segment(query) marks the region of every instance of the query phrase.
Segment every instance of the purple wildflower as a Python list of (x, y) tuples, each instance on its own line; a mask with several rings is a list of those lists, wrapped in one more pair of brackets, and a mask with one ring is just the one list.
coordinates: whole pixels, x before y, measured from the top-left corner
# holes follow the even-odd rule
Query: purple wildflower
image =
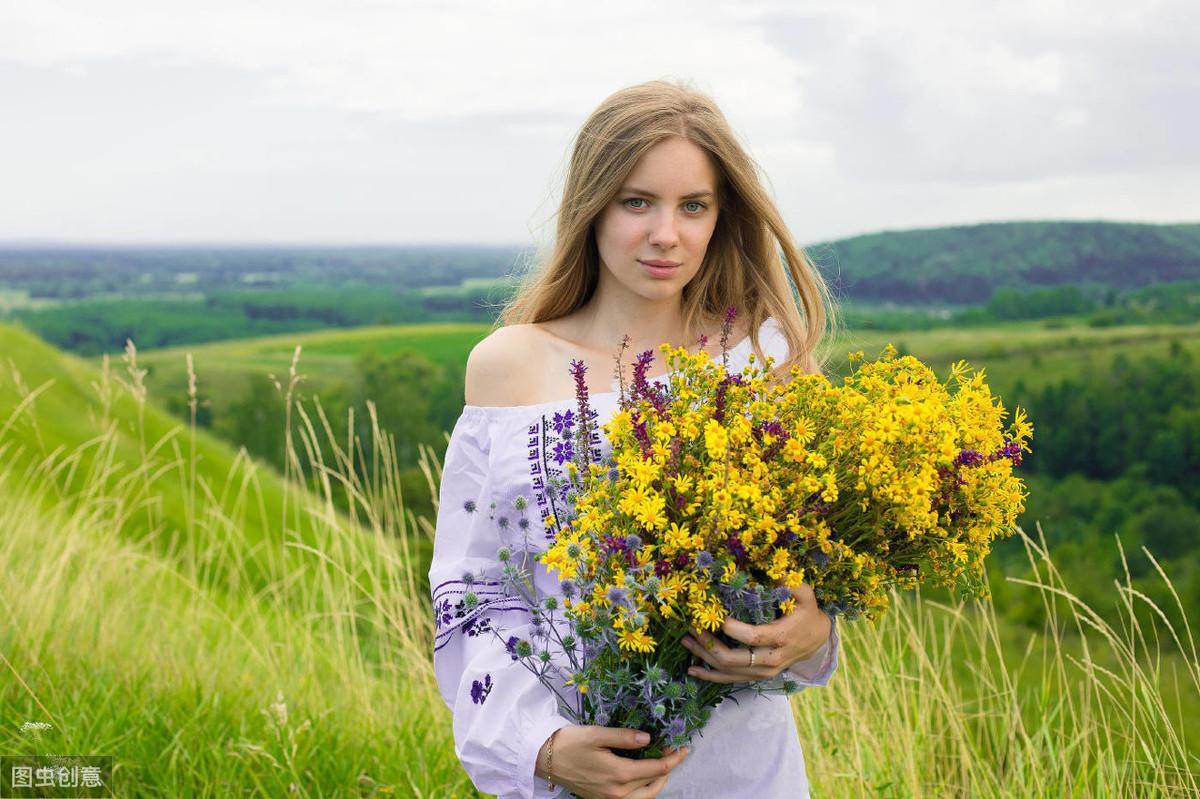
[(680, 716), (674, 716), (669, 722), (666, 728), (666, 735), (671, 738), (683, 736), (686, 730), (686, 721)]
[(634, 368), (634, 379), (631, 394), (631, 402), (642, 400), (649, 401), (661, 418), (665, 416), (667, 409), (667, 398), (665, 386), (656, 384), (652, 385), (647, 379), (646, 374), (653, 359), (653, 350), (646, 350), (637, 357)]
[(985, 462), (984, 456), (980, 452), (973, 450), (961, 450), (959, 454), (954, 461), (954, 466), (965, 466), (972, 467), (977, 466)]
[(727, 369), (728, 365), (728, 351), (729, 341), (732, 331), (733, 322), (736, 316), (736, 306), (731, 305), (727, 308), (722, 325), (721, 339), (720, 340), (722, 351), (723, 364)]
[(641, 418), (637, 412), (633, 413), (633, 431), (636, 439), (640, 444), (644, 460), (650, 460), (652, 457), (652, 447), (647, 429), (647, 421)]
[(589, 421), (593, 415), (589, 403), (588, 389), (585, 380), (587, 366), (582, 360), (572, 359), (571, 364), (571, 370), (575, 383), (579, 426), (576, 432), (578, 443), (577, 453), (580, 460), (579, 466), (581, 471), (584, 471), (589, 461), (589, 441), (591, 433), (591, 427)]
[(744, 567), (747, 555), (745, 548), (739, 537), (735, 535), (731, 535), (728, 540), (727, 545), (730, 552), (734, 557), (740, 569)]
[(628, 592), (623, 588), (619, 586), (611, 586), (606, 593), (606, 598), (613, 606), (622, 606), (628, 608), (633, 607), (629, 599)]
[(606, 534), (602, 542), (602, 546), (605, 551), (609, 553), (618, 552), (624, 553), (628, 551), (626, 540), (623, 536), (614, 536), (610, 534)]
[(763, 460), (768, 461), (774, 458), (790, 436), (780, 423), (776, 421), (768, 421), (753, 429), (756, 440), (761, 445), (765, 434), (770, 434), (775, 439), (763, 453)]
[(634, 367), (634, 379), (632, 389), (632, 397), (635, 401), (641, 398), (648, 398), (650, 393), (650, 387), (646, 377), (646, 374), (653, 359), (653, 350), (647, 350), (638, 355)]
[(696, 556), (696, 567), (701, 570), (710, 568), (714, 562), (713, 556), (709, 552), (701, 550)]

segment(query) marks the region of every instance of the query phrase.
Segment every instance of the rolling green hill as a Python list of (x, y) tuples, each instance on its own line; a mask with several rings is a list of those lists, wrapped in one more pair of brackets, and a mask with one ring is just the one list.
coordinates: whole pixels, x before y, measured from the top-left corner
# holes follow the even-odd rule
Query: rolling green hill
[(879, 232), (809, 245), (806, 250), (817, 261), (825, 277), (850, 299), (905, 304), (940, 302), (963, 304), (986, 302), (996, 289), (1090, 283), (1122, 290), (1166, 282), (1200, 279), (1200, 224), (1165, 225), (1107, 222), (1038, 221), (997, 223)]
[[(142, 395), (133, 374), (105, 373), (11, 326), (0, 326), (0, 654), (0, 752), (66, 752), (102, 754), (115, 758), (118, 795), (166, 797), (285, 796), (467, 796), (470, 789), (454, 753), (446, 709), (437, 694), (430, 663), (432, 626), (425, 583), (431, 528), (407, 514), (393, 479), (355, 487), (362, 497), (352, 519), (333, 510), (328, 492), (311, 492), (298, 480), (283, 478), (200, 430), (193, 433)], [(324, 477), (338, 483), (336, 464)]]

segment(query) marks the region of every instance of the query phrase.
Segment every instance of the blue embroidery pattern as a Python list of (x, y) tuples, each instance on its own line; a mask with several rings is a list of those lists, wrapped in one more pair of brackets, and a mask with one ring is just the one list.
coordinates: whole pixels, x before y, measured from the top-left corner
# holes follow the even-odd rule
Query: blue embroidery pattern
[[(514, 610), (529, 613), (529, 608), (521, 598), (506, 595), (499, 581), (476, 578), (470, 585), (460, 580), (450, 580), (442, 583), (433, 590), (433, 605), (435, 628), (435, 651), (441, 649), (451, 638), (455, 630), (460, 629), (469, 636), (476, 636), (493, 631), (492, 621), (488, 618), (481, 618), (481, 613)], [(473, 593), (478, 601), (473, 608), (468, 609), (464, 598), (467, 593)]]
[(486, 700), (494, 685), (490, 673), (485, 675), (483, 683), (478, 680), (474, 680), (471, 689), (471, 696), (473, 703), (482, 705)]
[[(553, 541), (565, 520), (566, 502), (569, 486), (564, 464), (575, 457), (575, 429), (580, 416), (574, 409), (561, 412), (556, 411), (550, 418), (543, 414), (527, 428), (527, 458), (532, 489), (543, 522), (546, 540)], [(599, 462), (602, 452), (597, 410), (589, 408), (589, 417), (591, 462)], [(553, 515), (557, 524), (549, 525), (545, 520)]]

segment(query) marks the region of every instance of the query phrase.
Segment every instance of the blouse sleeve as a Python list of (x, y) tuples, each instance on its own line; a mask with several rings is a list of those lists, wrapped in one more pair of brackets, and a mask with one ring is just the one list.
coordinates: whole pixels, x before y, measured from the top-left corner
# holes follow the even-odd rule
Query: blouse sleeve
[[(452, 712), (455, 751), (476, 787), (505, 799), (546, 799), (559, 793), (550, 791), (548, 782), (535, 776), (536, 758), (541, 746), (554, 730), (572, 723), (558, 712), (557, 698), (509, 649), (514, 639), (529, 639), (530, 613), (522, 598), (506, 596), (499, 581), (501, 566), (495, 554), (502, 544), (487, 510), (492, 502), (489, 462), (491, 445), (486, 415), (465, 408), (448, 442), (441, 483), (432, 563), (429, 574), (435, 618), (434, 669), (440, 693)], [(472, 592), (478, 600), (471, 609), (463, 598)]]
[(815, 653), (806, 659), (792, 664), (785, 672), (801, 686), (822, 687), (827, 685), (838, 665), (839, 647), (839, 637), (837, 629), (837, 616), (831, 618), (831, 629), (829, 637)]

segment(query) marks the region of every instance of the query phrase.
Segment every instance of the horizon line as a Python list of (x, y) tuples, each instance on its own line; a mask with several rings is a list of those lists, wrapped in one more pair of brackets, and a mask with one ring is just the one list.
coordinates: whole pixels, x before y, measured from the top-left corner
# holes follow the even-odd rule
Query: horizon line
[[(538, 243), (531, 241), (520, 243), (513, 242), (391, 241), (298, 241), (276, 240), (116, 240), (29, 238), (0, 239), (0, 248), (32, 249), (38, 248), (89, 249), (154, 249), (297, 249), (440, 248), (515, 249), (536, 248)], [(830, 238), (819, 239), (801, 246), (812, 246), (869, 235), (1010, 224), (1050, 223), (1055, 224), (1106, 224), (1159, 226), (1200, 225), (1200, 220), (1185, 220), (1158, 222), (1121, 219), (1091, 218), (1033, 218), (1029, 219), (1011, 219), (901, 227), (886, 227)]]

